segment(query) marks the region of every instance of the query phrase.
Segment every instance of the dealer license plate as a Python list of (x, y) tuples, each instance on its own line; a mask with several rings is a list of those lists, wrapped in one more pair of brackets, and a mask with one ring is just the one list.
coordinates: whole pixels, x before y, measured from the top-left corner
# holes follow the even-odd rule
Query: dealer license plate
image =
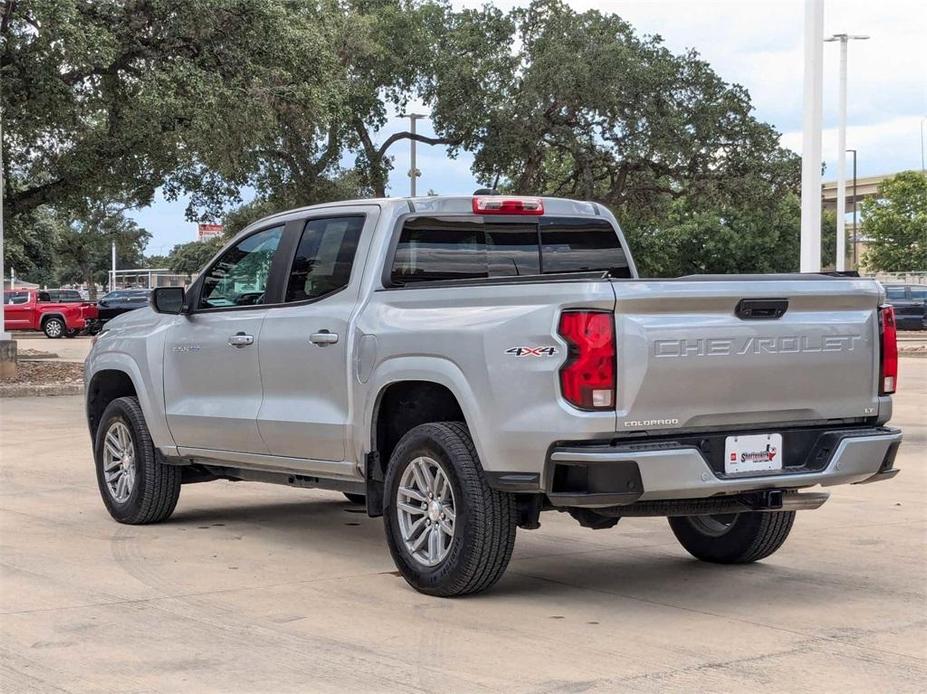
[(782, 435), (777, 433), (737, 436), (730, 436), (726, 438), (725, 447), (725, 474), (732, 474), (781, 470), (783, 465)]

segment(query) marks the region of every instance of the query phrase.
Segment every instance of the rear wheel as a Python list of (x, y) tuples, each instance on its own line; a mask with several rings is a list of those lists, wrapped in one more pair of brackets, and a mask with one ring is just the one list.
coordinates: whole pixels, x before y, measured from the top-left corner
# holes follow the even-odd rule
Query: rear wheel
[(147, 524), (165, 520), (172, 514), (179, 496), (181, 484), (181, 468), (161, 463), (151, 439), (138, 400), (134, 397), (122, 397), (112, 401), (104, 411), (95, 439), (95, 456), (97, 480), (103, 501), (111, 516), (119, 522), (129, 524)]
[(52, 317), (45, 320), (42, 325), (43, 331), (47, 338), (54, 339), (61, 338), (67, 331), (66, 326), (62, 319), (56, 317)]
[(775, 512), (751, 512), (705, 516), (672, 517), (668, 519), (671, 529), (684, 548), (695, 557), (703, 561), (726, 564), (749, 563), (768, 557), (780, 548), (787, 538), (794, 522), (795, 511), (779, 511)]
[(512, 495), (492, 489), (484, 479), (472, 440), (465, 425), (458, 422), (427, 423), (413, 428), (400, 440), (391, 457), (385, 483), (384, 516), (387, 539), (392, 556), (402, 576), (417, 590), (426, 594), (447, 597), (479, 592), (492, 586), (503, 574), (509, 562), (514, 545), (516, 529), (516, 508)]

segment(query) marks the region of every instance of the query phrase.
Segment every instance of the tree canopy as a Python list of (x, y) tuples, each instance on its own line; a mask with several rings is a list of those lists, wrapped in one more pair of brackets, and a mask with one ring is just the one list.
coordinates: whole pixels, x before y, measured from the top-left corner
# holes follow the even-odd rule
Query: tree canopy
[(927, 271), (927, 174), (907, 170), (881, 183), (878, 198), (865, 200), (861, 203), (862, 235), (866, 238), (868, 247), (864, 257), (865, 264), (869, 269), (891, 272), (916, 271)]
[[(221, 219), (234, 231), (266, 212), (340, 198), (386, 194), (393, 146), (410, 138), (474, 154), (473, 172), (482, 184), (513, 192), (597, 199), (615, 210), (647, 275), (798, 269), (798, 157), (778, 145), (778, 132), (755, 118), (747, 91), (723, 81), (696, 52), (669, 52), (659, 36), (642, 36), (617, 15), (596, 11), (576, 12), (559, 0), (538, 0), (507, 12), (492, 6), (454, 11), (444, 0), (320, 0), (314, 4), (261, 0), (59, 0), (53, 4), (4, 1), (0, 18), (4, 162), (7, 179), (3, 209), (12, 226), (11, 252), (36, 271), (44, 207), (66, 217), (90, 203), (143, 207), (161, 186), (168, 198), (189, 194), (188, 220)], [(411, 105), (430, 111), (436, 137), (400, 132), (383, 138), (382, 126)], [(241, 206), (241, 190), (254, 190), (255, 200)]]

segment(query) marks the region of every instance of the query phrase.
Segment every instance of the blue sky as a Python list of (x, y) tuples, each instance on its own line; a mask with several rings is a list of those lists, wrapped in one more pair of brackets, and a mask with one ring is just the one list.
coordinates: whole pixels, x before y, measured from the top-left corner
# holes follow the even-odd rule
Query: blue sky
[[(659, 34), (675, 53), (694, 47), (726, 81), (742, 84), (750, 91), (758, 118), (774, 125), (782, 133), (781, 144), (801, 153), (803, 0), (570, 0), (568, 4), (580, 11), (594, 8), (619, 14), (643, 34)], [(841, 32), (871, 35), (871, 40), (850, 43), (848, 81), (849, 105), (847, 147), (859, 149), (859, 176), (921, 168), (920, 127), (927, 114), (927, 4), (910, 0), (825, 0), (825, 36)], [(443, 147), (418, 146), (418, 168), (423, 172), (418, 192), (470, 193), (478, 186), (469, 170), (472, 157), (463, 152), (456, 160), (449, 159)], [(195, 225), (184, 220), (185, 200), (168, 202), (159, 197), (152, 206), (134, 212), (132, 216), (153, 234), (147, 254), (166, 254), (173, 245), (195, 239)], [(836, 160), (836, 100), (838, 44), (825, 44), (823, 157), (827, 168), (824, 179), (832, 178)], [(397, 195), (408, 194), (409, 144), (403, 142), (392, 150), (395, 160), (388, 192)], [(378, 136), (378, 140), (405, 127), (406, 122), (396, 118)], [(480, 6), (483, 0), (454, 2), (455, 6)], [(431, 135), (427, 121), (419, 121), (419, 131)], [(506, 9), (518, 3), (502, 1), (494, 3)]]

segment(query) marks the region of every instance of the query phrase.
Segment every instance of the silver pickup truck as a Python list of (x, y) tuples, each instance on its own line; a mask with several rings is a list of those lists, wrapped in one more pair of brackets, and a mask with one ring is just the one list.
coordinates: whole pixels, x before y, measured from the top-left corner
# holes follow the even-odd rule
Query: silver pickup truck
[(541, 511), (565, 511), (587, 528), (607, 529), (626, 516), (665, 516), (683, 547), (700, 560), (722, 563), (751, 562), (768, 556), (783, 545), (798, 510), (818, 508), (828, 496), (806, 488), (889, 480), (902, 433), (887, 426), (897, 377), (895, 322), (880, 285), (872, 280), (814, 274), (714, 276), (640, 280), (619, 226), (605, 206), (559, 199), (478, 195), (341, 202), (293, 210), (255, 222), (226, 246), (188, 289), (156, 288), (149, 307), (121, 315), (105, 325), (86, 362), (86, 408), (102, 499), (116, 521), (136, 524), (162, 521), (172, 515), (182, 484), (227, 478), (336, 490), (384, 520), (387, 542), (400, 573), (416, 590), (449, 597), (487, 589), (503, 575), (512, 552), (517, 528), (538, 528)]

